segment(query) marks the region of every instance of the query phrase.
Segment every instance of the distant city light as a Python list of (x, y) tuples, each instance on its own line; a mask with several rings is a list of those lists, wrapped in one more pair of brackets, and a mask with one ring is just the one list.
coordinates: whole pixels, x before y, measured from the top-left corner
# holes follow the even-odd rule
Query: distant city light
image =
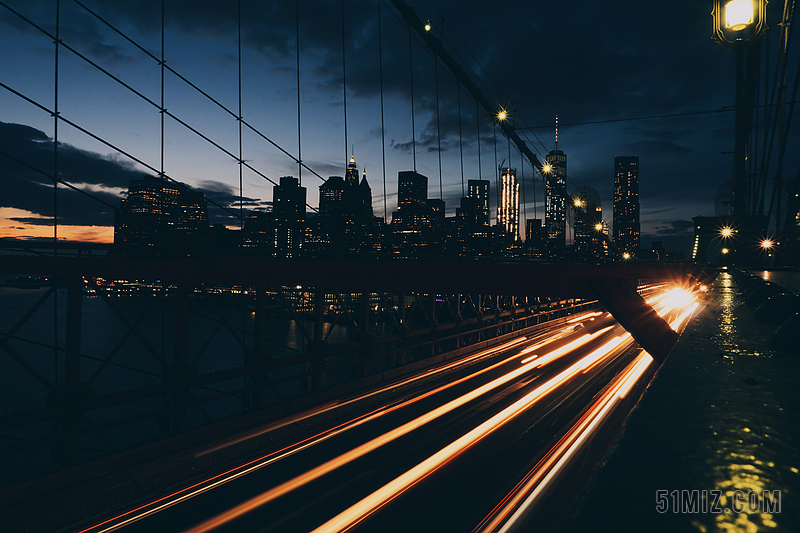
[(625, 252), (622, 257), (623, 257), (624, 260), (629, 260), (631, 256), (629, 253)]
[(725, 227), (721, 230), (721, 234), (723, 237), (727, 237), (731, 236), (732, 232), (731, 228), (727, 227)]
[(502, 121), (506, 119), (508, 115), (506, 111), (505, 110), (501, 108), (497, 115), (498, 120)]
[(761, 247), (765, 249), (769, 249), (773, 247), (774, 243), (774, 242), (769, 239), (766, 239), (761, 242)]
[(726, 4), (725, 8), (726, 18), (726, 23), (727, 27), (735, 31), (740, 31), (746, 28), (753, 20), (753, 12), (754, 8), (752, 0), (732, 0)]
[(552, 171), (552, 166), (549, 164), (551, 163), (545, 163), (542, 168), (542, 171), (546, 173), (548, 173)]
[(721, 251), (722, 254), (726, 254), (730, 252), (729, 251), (728, 248), (723, 248)]
[(426, 31), (430, 31), (431, 29), (431, 25), (429, 20), (424, 27), (424, 28)]
[(597, 223), (595, 226), (595, 230), (600, 231), (604, 230), (603, 229), (603, 224), (601, 223)]
[(577, 197), (574, 201), (574, 205), (577, 207), (580, 207), (582, 204), (581, 200), (578, 198)]

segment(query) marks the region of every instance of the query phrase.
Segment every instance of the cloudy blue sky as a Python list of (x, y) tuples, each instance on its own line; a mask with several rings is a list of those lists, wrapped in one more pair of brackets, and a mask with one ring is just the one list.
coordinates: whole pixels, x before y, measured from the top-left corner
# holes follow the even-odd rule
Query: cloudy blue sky
[[(541, 179), (501, 134), (495, 140), (491, 118), (484, 114), (406, 27), (389, 0), (241, 1), (241, 55), (238, 47), (239, 15), (236, 2), (164, 0), (165, 63), (186, 80), (167, 70), (164, 81), (164, 173), (206, 193), (211, 200), (239, 212), (239, 93), (245, 123), (240, 144), (244, 161), (241, 195), (244, 209), (267, 208), (272, 198), (272, 182), (285, 175), (299, 176), (296, 156), (320, 176), (343, 175), (347, 155), (353, 150), (359, 167), (367, 170), (376, 215), (389, 217), (396, 203), (396, 172), (412, 168), (412, 65), (417, 170), (429, 177), (429, 198), (443, 196), (451, 216), (462, 193), (462, 179), (490, 178), (494, 197), (495, 164), (508, 159), (524, 179), (525, 216), (543, 218)], [(690, 250), (692, 216), (714, 215), (714, 194), (731, 176), (733, 138), (733, 112), (713, 112), (734, 104), (734, 53), (711, 41), (711, 3), (686, 0), (664, 3), (575, 1), (570, 3), (454, 0), (420, 1), (410, 4), (470, 73), (490, 101), (509, 110), (512, 122), (540, 158), (554, 147), (553, 117), (560, 116), (559, 147), (567, 153), (570, 188), (588, 185), (600, 191), (606, 221), (611, 222), (614, 155), (639, 155), (642, 245), (661, 239), (669, 249)], [(0, 8), (0, 150), (16, 160), (0, 155), (0, 235), (24, 238), (52, 235), (54, 150), (55, 56), (56, 8), (62, 43), (58, 55), (59, 171), (61, 179), (116, 207), (130, 180), (161, 170), (161, 1), (104, 2), (96, 0), (4, 0)], [(109, 240), (113, 232), (113, 208), (60, 186), (58, 196), (59, 236), (83, 240)], [(301, 175), (311, 207), (316, 207), (320, 178), (305, 168)], [(239, 225), (230, 215), (214, 207), (214, 222)], [(790, 148), (786, 166), (793, 175), (799, 160)], [(381, 134), (381, 84), (383, 88), (385, 141)], [(137, 47), (103, 23), (102, 18), (136, 43)], [(298, 44), (299, 48), (300, 120), (298, 129)], [(615, 121), (656, 115), (675, 116), (641, 120)]]

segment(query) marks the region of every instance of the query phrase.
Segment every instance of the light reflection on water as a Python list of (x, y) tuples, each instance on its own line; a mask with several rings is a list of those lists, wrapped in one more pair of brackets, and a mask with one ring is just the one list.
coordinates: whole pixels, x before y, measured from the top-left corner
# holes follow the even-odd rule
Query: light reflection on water
[[(562, 529), (561, 533), (597, 530), (666, 532), (800, 532), (800, 526), (800, 412), (800, 357), (786, 355), (770, 350), (769, 340), (776, 327), (756, 321), (754, 309), (745, 305), (738, 287), (729, 274), (721, 273), (709, 291), (710, 302), (690, 324), (627, 424), (622, 440), (601, 471), (574, 518)], [(762, 508), (736, 513), (657, 513), (655, 506), (657, 490), (721, 491), (724, 496), (723, 507), (731, 505), (734, 491), (781, 491), (781, 513), (765, 513)]]

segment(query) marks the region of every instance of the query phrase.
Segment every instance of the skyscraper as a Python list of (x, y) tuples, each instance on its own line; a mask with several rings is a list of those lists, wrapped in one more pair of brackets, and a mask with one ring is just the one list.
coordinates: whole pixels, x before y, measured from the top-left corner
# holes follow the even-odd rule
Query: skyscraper
[(563, 258), (566, 245), (566, 200), (562, 192), (566, 190), (567, 165), (567, 155), (558, 148), (557, 128), (555, 147), (546, 157), (546, 162), (551, 166), (551, 171), (544, 176), (545, 188), (545, 218), (546, 248), (548, 259)]
[(413, 171), (400, 171), (398, 174), (398, 210), (401, 211), (405, 208), (422, 208), (426, 206), (427, 194), (428, 178), (425, 176)]
[(183, 184), (172, 182), (158, 176), (148, 176), (143, 179), (130, 181), (127, 198), (122, 200), (120, 208), (115, 215), (115, 226), (114, 243), (120, 253), (147, 254), (174, 253), (183, 248), (197, 247), (208, 243), (194, 242), (194, 240), (203, 238), (209, 229), (209, 222), (206, 197), (201, 193), (190, 189)]
[(615, 156), (614, 165), (614, 190), (613, 213), (613, 241), (621, 253), (629, 253), (633, 255), (638, 251), (640, 244), (639, 195), (639, 156)]
[(275, 241), (278, 252), (287, 257), (296, 257), (303, 247), (303, 236), (306, 207), (306, 188), (299, 186), (299, 179), (289, 176), (280, 177), (279, 184), (273, 187), (273, 211), (275, 219), (275, 225), (276, 237)]
[(489, 216), (489, 204), (490, 184), (489, 180), (468, 180), (468, 187), (467, 198), (474, 199), (477, 210), (476, 214), (477, 218), (476, 222), (481, 225), (489, 225), (490, 221)]
[(501, 171), (501, 180), (500, 201), (498, 207), (498, 224), (506, 235), (515, 241), (519, 240), (519, 184), (516, 179), (516, 170), (511, 168), (503, 168)]

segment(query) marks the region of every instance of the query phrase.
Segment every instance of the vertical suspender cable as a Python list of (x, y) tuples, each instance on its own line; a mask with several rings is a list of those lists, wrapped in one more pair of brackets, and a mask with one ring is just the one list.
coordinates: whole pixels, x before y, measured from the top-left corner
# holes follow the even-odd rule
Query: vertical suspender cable
[(532, 166), (532, 170), (533, 192), (533, 201), (534, 215), (534, 219), (538, 218), (537, 217), (536, 195), (535, 177), (536, 175), (535, 167)]
[(161, 126), (160, 166), (160, 178), (164, 180), (164, 143), (165, 139), (164, 120), (165, 112), (164, 103), (165, 75), (165, 0), (162, 0), (161, 5), (161, 59), (160, 63), (161, 71), (161, 99), (160, 104)]
[(238, 159), (239, 167), (240, 206), (240, 229), (243, 229), (244, 222), (243, 211), (243, 178), (242, 127), (242, 40), (241, 17), (241, 0), (239, 0), (237, 9), (238, 27), (238, 124), (239, 146), (239, 155)]
[(479, 172), (478, 176), (479, 180), (482, 180), (482, 172), (481, 165), (482, 167), (481, 158), (481, 139), (479, 119), (480, 114), (478, 101), (476, 99), (476, 120), (477, 136), (478, 158), (478, 168)]
[(461, 183), (462, 197), (465, 197), (464, 176), (463, 148), (462, 125), (461, 99), (460, 96), (461, 93), (460, 88), (460, 83), (457, 79), (457, 90), (458, 112), (459, 118), (458, 122), (459, 124), (459, 144), (460, 154), (461, 176)]
[(381, 109), (381, 127), (382, 149), (383, 186), (384, 214), (384, 223), (387, 223), (387, 204), (386, 181), (386, 168), (385, 145), (385, 125), (383, 75), (382, 48), (381, 4), (382, 0), (378, 0), (378, 27), (379, 61), (379, 79), (380, 87)]
[(437, 133), (438, 153), (438, 162), (440, 193), (440, 199), (443, 199), (442, 172), (441, 149), (441, 140), (440, 119), (439, 96), (438, 69), (438, 59), (434, 50), (435, 81), (436, 101)]
[(408, 27), (409, 34), (409, 55), (410, 77), (411, 99), (412, 136), (412, 147), (413, 169), (416, 173), (417, 168), (416, 163), (415, 127), (414, 91), (413, 78), (413, 65), (412, 42), (411, 26)]
[(302, 186), (302, 181), (301, 130), (301, 96), (300, 92), (301, 88), (300, 81), (300, 62), (299, 39), (299, 17), (300, 13), (299, 6), (299, 0), (296, 0), (296, 59), (297, 81), (297, 113), (298, 147), (298, 180), (300, 185)]
[[(58, 162), (59, 158), (58, 153), (58, 98), (59, 86), (58, 82), (59, 66), (60, 24), (60, 0), (56, 0), (56, 27), (54, 57), (54, 115), (54, 156), (53, 223), (53, 255), (57, 258), (58, 252), (57, 232), (58, 226)], [(58, 290), (53, 293), (54, 303), (54, 329), (53, 333), (54, 337), (53, 343), (54, 355), (54, 384), (58, 385), (59, 364), (58, 363)], [(53, 282), (55, 285), (55, 278)]]
[(60, 0), (56, 0), (56, 34), (54, 54), (55, 52), (54, 87), (54, 175), (53, 216), (53, 253), (57, 258), (58, 252), (58, 200), (57, 196), (58, 192), (58, 116), (59, 76), (59, 57), (60, 35)]
[(525, 232), (525, 236), (526, 242), (529, 237), (527, 233), (527, 213), (526, 202), (524, 170), (524, 155), (520, 152), (521, 173), (521, 177), (522, 201), (523, 221), (522, 225)]
[(501, 193), (499, 179), (499, 166), (497, 162), (497, 141), (496, 136), (497, 122), (493, 119), (493, 135), (494, 157), (494, 169), (496, 185), (497, 197), (497, 213), (496, 224), (499, 224), (499, 219), (501, 200)]
[(344, 129), (345, 151), (345, 165), (347, 165), (348, 140), (347, 121), (347, 111), (346, 88), (346, 57), (345, 44), (346, 40), (345, 33), (346, 29), (345, 22), (345, 9), (344, 0), (341, 1), (342, 20), (342, 55), (343, 77), (343, 96), (344, 118)]

